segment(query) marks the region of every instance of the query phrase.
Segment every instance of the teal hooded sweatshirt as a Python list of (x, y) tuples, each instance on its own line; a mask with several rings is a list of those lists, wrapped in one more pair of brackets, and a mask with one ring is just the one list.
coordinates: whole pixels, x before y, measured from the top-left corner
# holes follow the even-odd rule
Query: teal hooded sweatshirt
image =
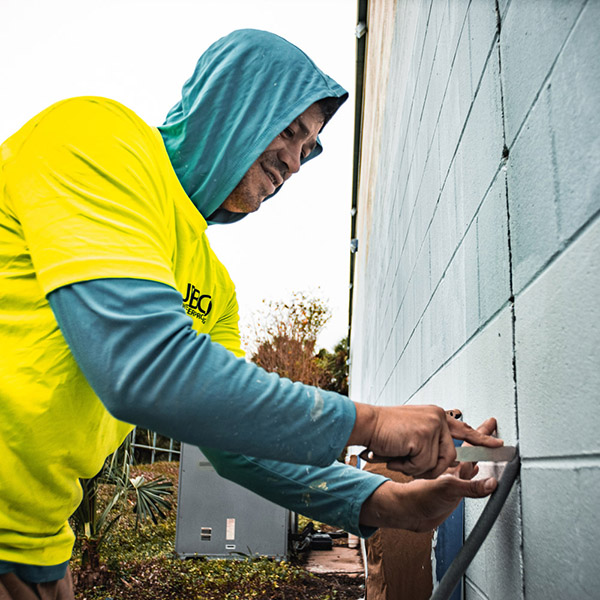
[[(334, 98), (336, 110), (349, 96), (342, 87), (324, 73), (298, 48), (280, 37), (268, 32), (248, 29), (236, 31), (213, 44), (201, 57), (192, 76), (184, 85), (181, 99), (169, 112), (164, 124), (159, 128), (174, 169), (186, 193), (208, 222), (231, 223), (244, 217), (219, 208), (254, 162), (274, 138), (311, 105), (322, 98)], [(323, 148), (318, 143), (304, 162), (318, 156)]]
[[(280, 378), (238, 358), (205, 335), (195, 334), (183, 309), (181, 293), (159, 282), (134, 279), (98, 279), (65, 286), (51, 292), (48, 298), (58, 324), (80, 368), (108, 410), (118, 419), (143, 426), (165, 435), (199, 446), (220, 474), (289, 509), (366, 537), (375, 530), (359, 526), (361, 504), (387, 479), (336, 462), (354, 426), (355, 406), (344, 396)], [(302, 51), (273, 33), (241, 29), (217, 41), (201, 57), (191, 78), (184, 84), (181, 100), (170, 110), (160, 130), (170, 161), (184, 191), (209, 223), (231, 223), (242, 218), (219, 207), (270, 142), (298, 116), (319, 99), (332, 97), (334, 110), (348, 97), (344, 89), (321, 71)], [(0, 573), (14, 571), (27, 580), (41, 583), (62, 577), (67, 564), (45, 567), (0, 562)], [(123, 391), (124, 372), (134, 384), (138, 399), (161, 390), (161, 407), (131, 400), (132, 394)], [(237, 401), (252, 404), (256, 411), (254, 419), (242, 418), (229, 408)], [(170, 365), (185, 354), (187, 366), (173, 377)], [(321, 154), (320, 142), (303, 162)], [(148, 348), (164, 347), (158, 360)]]

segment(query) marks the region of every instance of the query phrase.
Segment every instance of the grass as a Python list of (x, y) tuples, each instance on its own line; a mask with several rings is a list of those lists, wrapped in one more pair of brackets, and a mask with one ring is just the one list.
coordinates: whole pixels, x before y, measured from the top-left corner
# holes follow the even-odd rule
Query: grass
[[(178, 474), (178, 463), (159, 462), (152, 465), (142, 465), (132, 470), (132, 476), (143, 474), (148, 480), (163, 476), (174, 484), (173, 508), (169, 511), (165, 520), (158, 523), (143, 522), (135, 532), (135, 516), (131, 510), (126, 511), (120, 519), (111, 537), (104, 545), (101, 552), (102, 567), (98, 571), (91, 573), (81, 570), (81, 550), (76, 546), (72, 563), (76, 600), (288, 600), (355, 600), (363, 595), (361, 587), (362, 579), (340, 576), (316, 576), (310, 573), (297, 561), (284, 562), (262, 557), (250, 557), (238, 560), (179, 559), (174, 552)], [(106, 488), (100, 491), (100, 497), (108, 498), (111, 490)]]

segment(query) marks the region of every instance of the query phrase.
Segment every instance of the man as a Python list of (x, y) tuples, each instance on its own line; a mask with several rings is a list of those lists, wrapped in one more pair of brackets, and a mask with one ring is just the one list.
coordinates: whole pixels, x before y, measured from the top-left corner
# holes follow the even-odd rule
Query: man
[(411, 474), (435, 478), (453, 464), (455, 453), (451, 435), (478, 444), (499, 445), (503, 442), (489, 436), (496, 425), (492, 419), (478, 432), (446, 416), (439, 407), (370, 407), (339, 395), (282, 379), (242, 360), (234, 285), (211, 249), (204, 232), (208, 223), (231, 223), (258, 209), (302, 164), (322, 152), (318, 134), (348, 94), (293, 45), (270, 33), (243, 29), (219, 40), (201, 57), (178, 102), (159, 129), (149, 127), (129, 109), (110, 99), (88, 97), (65, 100), (45, 109), (2, 145), (0, 191), (0, 327), (5, 355), (0, 366), (0, 455), (3, 461), (0, 485), (0, 585), (16, 598), (21, 590), (52, 586), (69, 594), (68, 562), (74, 537), (66, 521), (81, 499), (78, 478), (93, 477), (135, 424), (201, 447), (218, 472), (280, 504), (364, 536), (381, 526), (430, 529), (446, 517), (462, 496), (487, 496), (496, 481), (472, 482), (473, 469), (453, 477), (400, 486), (380, 477), (334, 462), (346, 444), (362, 444), (381, 454), (403, 457), (390, 465)]

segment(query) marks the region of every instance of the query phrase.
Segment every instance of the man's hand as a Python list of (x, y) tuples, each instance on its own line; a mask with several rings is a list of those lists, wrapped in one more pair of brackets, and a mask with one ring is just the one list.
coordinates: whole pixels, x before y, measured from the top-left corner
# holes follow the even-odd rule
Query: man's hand
[(454, 463), (457, 456), (452, 438), (468, 441), (472, 444), (493, 447), (503, 446), (503, 441), (493, 437), (483, 431), (477, 430), (447, 414), (441, 407), (429, 405), (417, 406), (376, 407), (355, 402), (357, 414), (354, 428), (348, 441), (348, 445), (365, 445), (377, 455), (399, 457), (387, 464), (389, 469), (401, 471), (409, 475), (431, 478), (439, 476)]
[[(493, 478), (471, 481), (479, 470), (475, 463), (467, 462), (450, 469), (445, 474), (434, 480), (415, 480), (409, 483), (397, 483), (389, 481), (380, 486), (364, 503), (360, 515), (360, 525), (388, 528), (397, 528), (420, 532), (429, 531), (444, 521), (453, 511), (463, 497), (480, 498), (489, 495), (497, 487), (497, 480)], [(490, 417), (476, 431), (482, 435), (490, 435), (496, 429), (496, 420)]]

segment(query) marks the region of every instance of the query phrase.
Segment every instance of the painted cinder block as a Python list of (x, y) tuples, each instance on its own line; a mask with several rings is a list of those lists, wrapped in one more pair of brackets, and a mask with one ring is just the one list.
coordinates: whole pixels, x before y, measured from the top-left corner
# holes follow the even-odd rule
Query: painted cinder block
[[(504, 94), (507, 144), (510, 148), (533, 103), (552, 67), (581, 11), (584, 0), (570, 0), (566, 2), (557, 1), (549, 2), (511, 2), (503, 18), (500, 37)], [(590, 68), (597, 64), (596, 59), (598, 46), (596, 42), (595, 54), (586, 56)], [(590, 20), (589, 26), (597, 29), (597, 23)], [(575, 70), (585, 67), (585, 63), (578, 63)], [(595, 48), (590, 40), (589, 50)]]
[(431, 297), (430, 272), (429, 267), (430, 263), (429, 254), (429, 244), (425, 243), (422, 247), (413, 272), (413, 278), (415, 293), (415, 301), (413, 323), (414, 325), (421, 318)]
[(506, 10), (511, 0), (498, 0), (497, 4), (498, 4), (500, 18), (503, 19), (506, 13)]
[(477, 238), (477, 228), (474, 224), (466, 233), (461, 244), (464, 250), (464, 258), (465, 264), (463, 285), (465, 290), (465, 309), (464, 313), (465, 331), (465, 338), (469, 339), (480, 327), (479, 271), (478, 241)]
[(407, 348), (407, 356), (408, 360), (404, 361), (408, 368), (409, 376), (406, 381), (410, 381), (410, 385), (404, 398), (409, 399), (417, 391), (422, 384), (423, 376), (420, 358), (422, 351), (421, 345), (422, 341), (422, 337), (420, 333), (418, 325), (410, 339)]
[(556, 198), (556, 189), (552, 156), (552, 148), (548, 103), (543, 101), (538, 103), (531, 112), (510, 153), (507, 166), (511, 240), (513, 263), (513, 276), (514, 289), (517, 294), (544, 265), (558, 249), (558, 224)]
[(415, 203), (411, 228), (413, 230), (418, 248), (422, 245), (429, 229), (437, 207), (440, 194), (439, 163), (439, 157), (436, 151), (431, 151), (428, 156), (418, 196)]
[(600, 3), (596, 1), (587, 4), (583, 10), (557, 61), (551, 76), (548, 92), (550, 107), (550, 121), (556, 164), (556, 176), (558, 184), (558, 211), (560, 239), (565, 242), (600, 209), (600, 65), (598, 59), (598, 50), (600, 46)]
[[(477, 268), (477, 259), (476, 228), (472, 227), (457, 248), (456, 243), (448, 245), (448, 239), (456, 238), (452, 233), (454, 216), (452, 211), (447, 211), (446, 204), (439, 206), (433, 223), (431, 240), (432, 268), (431, 289), (433, 296), (425, 316), (430, 319), (431, 337), (429, 341), (431, 352), (427, 357), (429, 371), (434, 367), (445, 361), (462, 346), (468, 337), (473, 334), (479, 323)], [(453, 204), (453, 198), (448, 198), (448, 204)]]
[[(397, 273), (396, 271), (394, 290), (394, 307), (396, 310), (396, 322), (398, 319), (398, 313), (401, 311), (404, 316), (405, 310), (406, 294), (408, 289), (408, 285), (410, 281), (410, 273), (408, 269), (405, 255), (401, 255), (400, 258)], [(402, 321), (396, 324), (396, 335), (400, 337), (404, 343), (403, 327), (404, 326)]]
[(495, 50), (494, 46), (497, 41), (497, 17), (495, 3), (484, 0), (475, 0), (469, 5), (468, 18), (468, 31), (470, 60), (469, 60), (471, 76), (471, 86), (473, 90), (477, 90), (486, 64), (489, 58), (491, 52)]
[[(416, 136), (416, 132), (410, 125), (407, 117), (407, 127), (405, 132), (401, 134), (397, 141), (399, 150), (399, 158), (400, 162), (399, 173), (400, 175), (398, 188), (396, 192), (397, 198), (396, 202), (398, 202), (404, 215), (407, 213), (406, 202), (407, 197), (413, 199), (415, 192), (413, 188), (415, 185), (415, 179), (414, 174), (411, 170), (411, 158)], [(410, 154), (407, 149), (411, 149)]]
[(443, 360), (448, 360), (466, 341), (465, 315), (466, 307), (465, 272), (466, 264), (469, 260), (465, 255), (465, 246), (461, 245), (449, 266), (440, 288), (444, 292), (442, 308), (444, 312), (443, 321), (448, 343)]
[(433, 64), (437, 47), (438, 36), (435, 20), (438, 12), (433, 5), (429, 15), (427, 29), (423, 45), (423, 50), (420, 62), (416, 88), (415, 93), (415, 105), (417, 121), (420, 127), (423, 123), (423, 110), (426, 104)]
[(423, 351), (427, 355), (424, 357), (423, 368), (426, 379), (437, 369), (443, 361), (443, 356), (447, 354), (446, 349), (445, 330), (443, 320), (444, 313), (442, 309), (442, 295), (439, 291), (441, 287), (438, 287), (429, 304), (423, 318)]
[(446, 32), (447, 38), (447, 43), (446, 47), (448, 51), (448, 55), (454, 58), (454, 50), (457, 48), (459, 39), (466, 22), (467, 13), (471, 3), (470, 0), (454, 0), (447, 3), (444, 23), (442, 27), (442, 35)]
[(396, 235), (402, 230), (403, 224), (401, 218), (403, 213), (405, 192), (409, 171), (409, 167), (401, 151), (401, 147), (403, 143), (404, 138), (400, 137), (396, 141), (398, 148), (398, 155), (397, 162), (398, 176), (396, 184), (393, 189), (393, 194), (394, 200), (393, 205), (393, 209), (395, 216), (395, 231)]
[(478, 208), (494, 179), (501, 164), (503, 153), (503, 140), (501, 98), (498, 57), (497, 53), (492, 53), (486, 67), (480, 87), (472, 107), (456, 156), (457, 172), (461, 171), (463, 192), (457, 199), (459, 222), (466, 229), (473, 219)]
[(434, 62), (432, 69), (427, 100), (424, 110), (423, 123), (429, 144), (431, 144), (437, 127), (442, 103), (446, 90), (455, 49), (452, 48), (447, 22), (448, 15), (444, 13), (443, 24), (440, 30)]
[(466, 580), (464, 590), (464, 596), (465, 600), (488, 600), (488, 597), (480, 590), (475, 586), (473, 582)]
[(423, 181), (427, 165), (429, 150), (428, 143), (423, 131), (420, 127), (415, 141), (415, 145), (411, 165), (411, 171), (414, 173), (417, 186), (417, 194), (412, 199), (413, 206), (412, 210), (414, 211), (414, 206), (417, 202), (423, 185)]
[(460, 37), (457, 48), (456, 56), (453, 64), (450, 84), (452, 79), (457, 87), (457, 119), (459, 127), (458, 132), (460, 133), (463, 128), (475, 97), (475, 89), (472, 85), (470, 58), (470, 44), (467, 18)]
[[(517, 431), (514, 398), (514, 381), (512, 373), (512, 319), (510, 309), (506, 308), (465, 346), (448, 363), (436, 366), (441, 367), (413, 397), (410, 403), (419, 404), (438, 404), (447, 409), (459, 408), (463, 412), (465, 421), (476, 427), (490, 416), (496, 417), (498, 424), (498, 434), (507, 444), (514, 445), (517, 441)], [(427, 347), (423, 345), (423, 353), (427, 352)], [(438, 332), (431, 332), (434, 337)]]
[(381, 404), (387, 404), (383, 399), (385, 395), (387, 383), (392, 373), (395, 361), (395, 357), (392, 356), (390, 352), (386, 352), (385, 348), (381, 356), (381, 360), (377, 371), (375, 380), (376, 388), (376, 396), (380, 399), (378, 403)]
[(600, 220), (596, 219), (594, 223), (522, 293), (516, 299), (516, 347), (518, 402), (522, 454), (527, 457), (559, 456), (596, 453), (600, 453), (600, 438), (597, 433), (600, 420), (599, 389), (600, 385), (600, 284)]
[(456, 230), (456, 199), (454, 193), (454, 177), (452, 172), (449, 185), (447, 185), (442, 193), (430, 228), (431, 246), (431, 279), (434, 287), (438, 284), (450, 261), (454, 253), (459, 242)]
[[(512, 376), (512, 321), (510, 309), (507, 307), (427, 383), (412, 399), (411, 403), (440, 403), (446, 408), (458, 408), (462, 410), (466, 421), (477, 427), (488, 416), (495, 416), (498, 420), (499, 434), (507, 444), (515, 444), (517, 439), (516, 419), (514, 403), (514, 382)], [(486, 591), (489, 598), (506, 599), (519, 599), (521, 587), (520, 542), (518, 497), (514, 491), (501, 516), (471, 567), (469, 575), (479, 588)], [(487, 500), (477, 501), (468, 500), (466, 504), (466, 526), (468, 534)]]
[(440, 134), (440, 164), (443, 182), (446, 174), (449, 170), (453, 161), (468, 112), (470, 110), (473, 99), (473, 91), (471, 87), (471, 80), (469, 58), (469, 41), (467, 31), (463, 29), (458, 45), (447, 88), (443, 101), (438, 126)]
[[(515, 444), (517, 440), (514, 382), (512, 374), (512, 317), (510, 308), (506, 307), (447, 364), (443, 366), (419, 392), (412, 397), (411, 403), (421, 404), (434, 403), (442, 404), (446, 409), (457, 408), (463, 411), (465, 420), (474, 427), (490, 416), (497, 417), (499, 434), (507, 444)], [(519, 515), (518, 496), (514, 490), (498, 521), (471, 567), (468, 574), (475, 585), (486, 593), (486, 597), (502, 600), (509, 598), (521, 599), (521, 579)], [(469, 499), (466, 503), (466, 533), (470, 531), (487, 500), (475, 501)]]
[(432, 319), (432, 323), (433, 337), (431, 341), (431, 348), (433, 355), (434, 369), (438, 369), (443, 363), (447, 361), (451, 354), (451, 344), (452, 340), (451, 331), (447, 324), (451, 319), (448, 309), (448, 301), (450, 294), (449, 289), (450, 285), (447, 278), (443, 278), (433, 296), (428, 309), (431, 313)]
[(436, 51), (434, 62), (429, 78), (427, 86), (427, 91), (421, 114), (419, 135), (423, 137), (425, 147), (429, 150), (431, 146), (438, 119), (441, 104), (445, 89), (445, 81), (442, 75), (439, 71), (438, 65), (440, 61), (439, 57), (440, 52)]
[(508, 446), (517, 442), (516, 412), (514, 402), (514, 381), (512, 369), (512, 321), (510, 309), (507, 307), (470, 341), (453, 361), (454, 367), (461, 382), (462, 396), (458, 407), (463, 411), (465, 420), (475, 427), (489, 417), (495, 417), (498, 425), (498, 434)]
[(507, 209), (506, 194), (506, 180), (504, 171), (500, 171), (480, 208), (477, 218), (477, 247), (479, 279), (478, 283), (479, 293), (479, 322), (484, 325), (493, 315), (507, 304), (510, 296), (510, 270), (508, 244)]
[(455, 62), (459, 40), (465, 24), (468, 2), (463, 0), (446, 4), (441, 11), (440, 6), (434, 6), (431, 16), (436, 18), (439, 28), (434, 60), (428, 85), (428, 92), (421, 121), (422, 127), (424, 127), (428, 144), (431, 144), (434, 133), (438, 128), (441, 109), (446, 96), (449, 81)]
[(423, 377), (426, 381), (433, 373), (438, 364), (434, 362), (434, 354), (431, 350), (431, 346), (433, 333), (432, 325), (431, 312), (427, 309), (420, 323), (421, 345), (421, 355), (420, 360)]
[(553, 461), (525, 461), (521, 470), (523, 515), (524, 567), (526, 598), (530, 600), (568, 599), (579, 600), (597, 600), (600, 588), (600, 571), (598, 567), (600, 530), (600, 514), (597, 501), (600, 497), (600, 460), (584, 462), (575, 460)]
[[(518, 600), (529, 597), (523, 593), (522, 559), (521, 550), (520, 505), (518, 483), (515, 483), (498, 517), (484, 542), (466, 572), (466, 579), (485, 592), (488, 600)], [(465, 499), (465, 537), (469, 535), (489, 500), (485, 499)], [(498, 466), (486, 472), (501, 478), (503, 467)], [(482, 469), (491, 465), (489, 464), (481, 465)]]

